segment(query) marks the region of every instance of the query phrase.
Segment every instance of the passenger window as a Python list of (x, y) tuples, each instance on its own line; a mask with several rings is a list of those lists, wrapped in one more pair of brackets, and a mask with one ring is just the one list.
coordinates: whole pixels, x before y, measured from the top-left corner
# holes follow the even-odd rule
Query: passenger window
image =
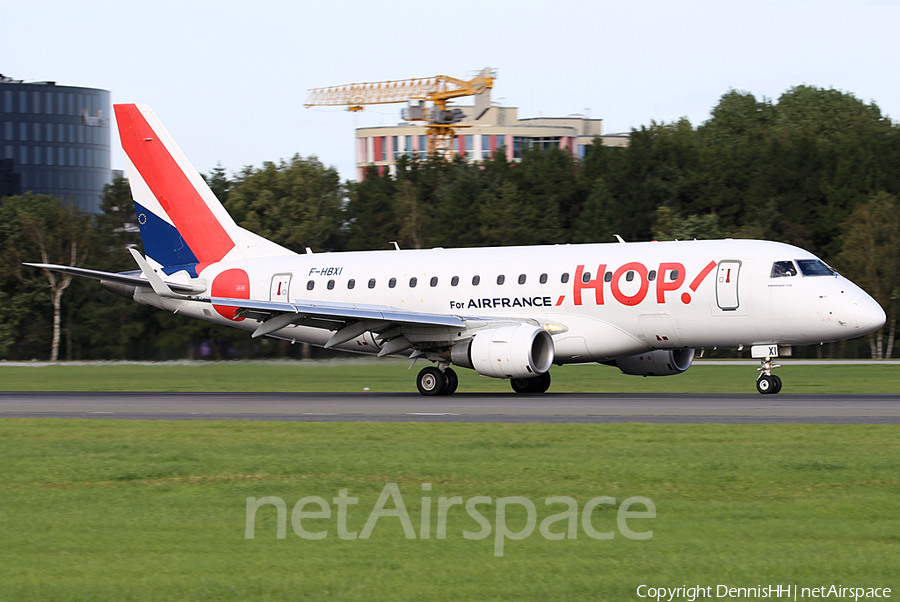
[(651, 282), (655, 280), (656, 276), (656, 270), (651, 270), (648, 274), (648, 281)]
[(633, 281), (634, 279), (634, 271), (628, 271), (626, 274), (626, 281), (629, 282)]
[(309, 280), (307, 284), (307, 290), (311, 290), (310, 291), (314, 289), (315, 282), (313, 280)]
[(472, 285), (475, 286), (479, 285), (480, 281), (480, 276), (476, 275), (474, 275), (472, 281)]
[(569, 280), (569, 274), (567, 273), (563, 273), (561, 276), (561, 283), (566, 284)]
[(417, 279), (416, 277), (412, 277), (411, 279), (410, 277), (409, 284), (410, 288), (415, 288), (417, 284)]
[(455, 287), (458, 285), (459, 281), (459, 277), (457, 276), (453, 276), (451, 280), (451, 286)]
[(542, 273), (540, 277), (540, 283), (542, 284), (546, 284), (548, 280), (548, 276), (546, 273)]
[(672, 282), (676, 281), (679, 275), (679, 270), (671, 270), (670, 273), (670, 279)]
[(606, 272), (604, 275), (604, 282), (608, 283), (611, 282), (613, 274), (611, 273), (613, 272)]
[(770, 278), (791, 277), (797, 275), (797, 271), (792, 261), (777, 261), (773, 263)]
[(376, 280), (373, 278), (368, 281), (368, 287), (369, 289), (373, 289), (374, 288), (376, 284)]
[(395, 279), (397, 278), (391, 278), (389, 281), (389, 285), (388, 283), (389, 288), (395, 288), (397, 280)]
[(587, 283), (590, 282), (591, 278), (591, 273), (589, 272), (584, 272), (582, 278), (583, 283)]
[(505, 282), (505, 275), (499, 275), (497, 278), (496, 283), (497, 281), (497, 285), (503, 285)]
[(332, 291), (335, 285), (335, 281), (333, 280), (329, 280), (327, 284), (327, 289)]
[(347, 284), (348, 289), (353, 289), (355, 286), (355, 279), (350, 279)]
[(432, 287), (436, 287), (438, 283), (438, 277), (434, 276), (436, 277), (432, 277), (430, 281), (430, 286)]
[(518, 278), (518, 284), (523, 285), (525, 284), (526, 280), (526, 276), (525, 274), (521, 274)]

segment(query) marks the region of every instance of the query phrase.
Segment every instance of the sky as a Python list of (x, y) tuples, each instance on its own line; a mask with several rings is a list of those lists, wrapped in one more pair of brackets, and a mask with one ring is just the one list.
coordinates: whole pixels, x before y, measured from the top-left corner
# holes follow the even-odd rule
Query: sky
[[(135, 2), (96, 0), (92, 2), (1, 0), (0, 73), (12, 78), (110, 90), (113, 103), (146, 103), (153, 108), (198, 170), (207, 174), (220, 163), (231, 174), (264, 162), (313, 155), (348, 179), (355, 177), (354, 130), (360, 126), (396, 124), (402, 105), (378, 105), (356, 114), (339, 108), (303, 108), (310, 87), (445, 75), (467, 79), (486, 66), (497, 70), (492, 99), (519, 108), (519, 117), (583, 115), (602, 119), (605, 134), (686, 117), (695, 125), (704, 122), (722, 95), (732, 88), (775, 100), (790, 87), (803, 84), (841, 90), (878, 105), (886, 115), (900, 121), (900, 80), (895, 63), (900, 51), (900, 0), (847, 1), (657, 0), (458, 1), (447, 3), (345, 0), (332, 2), (244, 0)], [(113, 168), (123, 169), (126, 162), (113, 132)]]

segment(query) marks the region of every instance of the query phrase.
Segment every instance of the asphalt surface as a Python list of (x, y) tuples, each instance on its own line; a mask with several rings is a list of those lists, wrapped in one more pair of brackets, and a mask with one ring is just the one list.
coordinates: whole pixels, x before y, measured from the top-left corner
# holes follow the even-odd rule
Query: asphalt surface
[(446, 397), (424, 397), (414, 393), (186, 393), (106, 392), (0, 392), (0, 417), (174, 420), (360, 421), (397, 422), (599, 423), (624, 422), (678, 423), (810, 423), (833, 424), (900, 424), (900, 395), (714, 394), (554, 394), (523, 396), (512, 394), (457, 394)]

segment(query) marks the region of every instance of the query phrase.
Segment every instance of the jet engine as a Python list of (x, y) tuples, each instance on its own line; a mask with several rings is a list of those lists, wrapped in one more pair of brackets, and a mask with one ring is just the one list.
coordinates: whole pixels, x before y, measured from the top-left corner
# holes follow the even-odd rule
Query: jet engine
[(450, 351), (452, 364), (474, 369), (481, 375), (497, 378), (529, 378), (539, 376), (549, 370), (555, 357), (554, 345), (550, 334), (541, 327), (525, 325), (502, 327), (478, 333), (471, 339), (453, 346)]
[(679, 374), (685, 372), (692, 364), (695, 353), (695, 349), (658, 350), (625, 357), (604, 363), (617, 366), (623, 373), (631, 375), (652, 376), (663, 376)]

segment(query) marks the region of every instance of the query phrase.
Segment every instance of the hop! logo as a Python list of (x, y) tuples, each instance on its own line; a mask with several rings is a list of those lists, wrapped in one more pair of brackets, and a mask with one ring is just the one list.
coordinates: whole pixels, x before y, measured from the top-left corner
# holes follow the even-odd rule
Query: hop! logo
[[(585, 265), (577, 265), (573, 288), (574, 305), (579, 306), (583, 304), (583, 292), (587, 289), (593, 290), (596, 305), (604, 305), (607, 286), (614, 299), (622, 305), (633, 306), (640, 304), (647, 296), (651, 287), (651, 283), (655, 283), (657, 304), (667, 304), (666, 293), (676, 291), (681, 288), (685, 281), (687, 272), (683, 264), (676, 262), (662, 262), (656, 270), (650, 270), (641, 262), (628, 262), (612, 272), (607, 271), (607, 264), (598, 265), (595, 278), (591, 279), (590, 274), (585, 272)], [(717, 265), (715, 261), (710, 261), (691, 282), (689, 286), (690, 292), (695, 292), (701, 283)], [(623, 276), (628, 283), (638, 278), (638, 291), (628, 294), (623, 291), (622, 280)], [(683, 304), (689, 304), (692, 300), (691, 293), (686, 291), (679, 296)], [(565, 295), (559, 297), (556, 306), (562, 305)]]

